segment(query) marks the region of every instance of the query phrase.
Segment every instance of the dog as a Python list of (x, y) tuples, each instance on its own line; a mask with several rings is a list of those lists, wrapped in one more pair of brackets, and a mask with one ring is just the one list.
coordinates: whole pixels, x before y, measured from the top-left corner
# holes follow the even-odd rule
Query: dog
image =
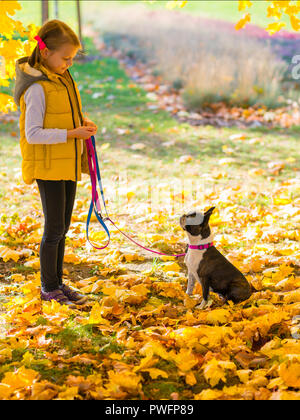
[(187, 233), (189, 243), (186, 245), (186, 253), (184, 261), (188, 269), (188, 283), (186, 293), (192, 295), (196, 279), (201, 284), (203, 300), (198, 308), (202, 309), (207, 305), (210, 289), (221, 296), (224, 302), (231, 300), (236, 303), (246, 300), (252, 295), (252, 288), (243, 274), (218, 251), (213, 244), (213, 236), (209, 224), (210, 217), (215, 207), (212, 207), (204, 213), (193, 211), (180, 217), (180, 225)]

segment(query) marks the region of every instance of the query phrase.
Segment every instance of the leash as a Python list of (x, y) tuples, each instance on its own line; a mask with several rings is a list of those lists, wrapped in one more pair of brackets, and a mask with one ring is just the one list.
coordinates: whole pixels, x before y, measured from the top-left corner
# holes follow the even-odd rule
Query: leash
[[(146, 250), (156, 254), (174, 257), (186, 256), (186, 253), (171, 255), (152, 250), (140, 244), (120, 230), (116, 225), (110, 218), (107, 211), (105, 201), (99, 165), (96, 150), (95, 137), (91, 136), (89, 139), (85, 140), (87, 149), (88, 161), (90, 175), (92, 187), (92, 198), (88, 214), (86, 225), (86, 234), (88, 242), (96, 249), (102, 249), (106, 248), (109, 244), (110, 240), (110, 234), (108, 229), (105, 223), (106, 220), (110, 221), (117, 229), (121, 233), (127, 238), (138, 246)], [(100, 223), (104, 229), (108, 237), (108, 241), (106, 245), (102, 247), (98, 247), (94, 245), (90, 242), (88, 233), (90, 221), (93, 209), (97, 219)], [(107, 217), (103, 218), (102, 213), (99, 197), (97, 190), (97, 181), (98, 181), (100, 189), (102, 199)]]

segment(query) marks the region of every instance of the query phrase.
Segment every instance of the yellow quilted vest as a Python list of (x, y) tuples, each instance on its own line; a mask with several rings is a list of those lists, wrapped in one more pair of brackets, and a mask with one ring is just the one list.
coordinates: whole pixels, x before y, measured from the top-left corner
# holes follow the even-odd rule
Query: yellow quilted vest
[[(26, 184), (32, 184), (35, 179), (52, 180), (64, 180), (81, 181), (81, 172), (89, 174), (87, 151), (85, 141), (83, 141), (83, 154), (81, 154), (81, 139), (67, 139), (67, 143), (47, 144), (29, 144), (26, 139), (25, 130), (25, 117), (26, 105), (24, 99), (25, 90), (20, 98), (20, 145), (22, 157), (22, 175), (23, 179)], [(76, 83), (68, 71), (62, 76), (51, 72), (42, 65), (39, 64), (34, 67), (47, 75), (50, 80), (44, 80), (35, 82), (41, 84), (44, 90), (46, 107), (43, 128), (72, 129), (83, 125), (82, 106), (79, 92)]]

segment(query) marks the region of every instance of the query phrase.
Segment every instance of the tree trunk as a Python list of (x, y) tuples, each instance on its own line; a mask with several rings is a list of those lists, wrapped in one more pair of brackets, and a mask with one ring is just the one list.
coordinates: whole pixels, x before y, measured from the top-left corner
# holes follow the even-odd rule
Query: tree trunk
[(78, 27), (78, 31), (79, 39), (81, 43), (82, 47), (82, 50), (84, 50), (84, 46), (82, 38), (82, 32), (81, 17), (81, 13), (80, 0), (76, 0), (77, 10)]
[(59, 17), (58, 2), (58, 0), (55, 0), (54, 4), (55, 14), (55, 19), (58, 19)]
[(49, 18), (49, 4), (48, 0), (42, 0), (42, 24), (44, 24)]

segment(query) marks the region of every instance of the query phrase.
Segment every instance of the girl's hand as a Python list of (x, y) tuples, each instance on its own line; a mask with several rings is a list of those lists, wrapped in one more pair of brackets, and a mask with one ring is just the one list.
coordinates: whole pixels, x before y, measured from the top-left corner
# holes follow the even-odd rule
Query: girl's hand
[(97, 133), (97, 128), (98, 128), (96, 124), (87, 118), (84, 118), (83, 123), (84, 126), (89, 127), (94, 127), (96, 130)]
[(81, 126), (77, 128), (72, 130), (68, 130), (67, 133), (67, 138), (70, 139), (78, 138), (81, 139), (87, 139), (96, 134), (97, 130), (98, 129), (92, 126)]

